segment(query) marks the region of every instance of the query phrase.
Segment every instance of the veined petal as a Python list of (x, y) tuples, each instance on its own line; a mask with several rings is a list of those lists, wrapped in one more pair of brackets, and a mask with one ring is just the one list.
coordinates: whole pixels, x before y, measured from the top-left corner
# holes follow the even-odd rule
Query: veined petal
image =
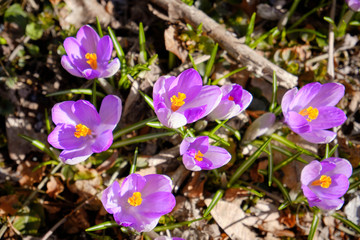
[(178, 128), (183, 126), (187, 124), (187, 120), (184, 115), (176, 112), (172, 112), (170, 109), (166, 108), (161, 108), (157, 110), (155, 110), (155, 112), (160, 122), (165, 126), (171, 128)]
[(302, 187), (302, 188), (304, 195), (308, 200), (309, 206), (312, 207), (316, 205), (316, 203), (320, 202), (321, 200), (308, 186), (303, 184)]
[(245, 90), (242, 90), (241, 107), (240, 113), (241, 112), (249, 106), (252, 101), (253, 97), (251, 93)]
[(111, 39), (107, 34), (106, 36), (104, 36), (98, 41), (97, 46), (96, 52), (97, 56), (97, 60), (101, 62), (101, 61), (105, 61), (108, 62), (111, 58), (111, 56), (113, 48), (113, 43)]
[(312, 129), (328, 129), (334, 127), (339, 126), (345, 122), (347, 118), (344, 112), (338, 108), (330, 106), (324, 106), (318, 108), (319, 113), (316, 119), (312, 120), (310, 123)]
[(120, 120), (122, 111), (122, 103), (121, 99), (117, 96), (113, 95), (107, 95), (103, 100), (100, 109), (99, 113), (101, 120), (101, 127), (102, 131), (107, 130), (109, 130), (108, 129), (112, 131), (116, 126)]
[(146, 179), (142, 176), (138, 174), (132, 173), (134, 174), (131, 174), (127, 177), (124, 180), (121, 186), (121, 190), (120, 193), (121, 197), (125, 198), (126, 199), (132, 196), (134, 192), (141, 192), (144, 187), (146, 184)]
[(332, 157), (333, 158), (328, 158), (322, 161), (323, 162), (328, 162), (334, 164), (336, 164), (336, 167), (326, 173), (327, 174), (331, 176), (337, 174), (342, 174), (349, 178), (352, 174), (353, 169), (350, 162), (347, 160), (342, 158), (338, 158)]
[(74, 115), (71, 109), (72, 105), (76, 102), (74, 101), (66, 101), (59, 103), (55, 104), (53, 108), (52, 109), (52, 121), (56, 124), (65, 123), (73, 125), (77, 125), (78, 121), (79, 122), (78, 118)]
[(121, 211), (121, 207), (119, 199), (120, 199), (120, 193), (119, 195), (120, 190), (120, 186), (118, 182), (116, 181), (114, 181), (111, 185), (104, 190), (101, 199), (101, 201), (105, 209), (108, 213), (113, 214)]
[(322, 169), (321, 163), (319, 161), (315, 160), (311, 162), (304, 167), (301, 173), (301, 177), (300, 177), (302, 185), (308, 185), (319, 177)]
[(312, 131), (308, 121), (305, 118), (305, 117), (296, 112), (290, 111), (285, 117), (286, 122), (289, 127), (295, 132), (299, 134), (300, 134)]
[(98, 153), (105, 151), (110, 147), (113, 141), (113, 137), (112, 130), (107, 130), (96, 136), (95, 142), (91, 145), (91, 147), (93, 152)]
[(100, 72), (98, 70), (90, 69), (92, 68), (88, 68), (82, 71), (82, 73), (83, 77), (87, 79), (88, 80), (89, 80), (100, 77)]
[(325, 130), (314, 130), (311, 132), (305, 133), (301, 133), (300, 136), (309, 142), (313, 143), (317, 143), (322, 144), (331, 142), (336, 136), (336, 133), (331, 131)]
[[(190, 144), (189, 149), (196, 149), (194, 150), (199, 151), (204, 154), (205, 153), (208, 151), (209, 145), (209, 137), (207, 136), (199, 136)], [(187, 138), (186, 138), (182, 141), (187, 141)], [(190, 138), (190, 141), (192, 141), (192, 138)]]
[(73, 104), (71, 109), (75, 116), (79, 119), (80, 123), (84, 125), (89, 128), (90, 128), (91, 131), (95, 131), (96, 127), (97, 128), (101, 121), (101, 119), (94, 106), (89, 102), (85, 100), (78, 100)]
[(187, 119), (187, 123), (191, 123), (196, 121), (200, 119), (206, 115), (204, 114), (206, 110), (206, 105), (205, 105), (197, 107), (188, 109), (183, 109), (185, 110), (183, 114), (184, 114), (185, 118)]
[(53, 131), (49, 134), (48, 138), (48, 142), (54, 147), (60, 149), (67, 149), (67, 150), (80, 148), (81, 147), (87, 142), (84, 138), (75, 138), (74, 134), (76, 130), (74, 125), (68, 124), (58, 124)]
[(174, 207), (176, 202), (175, 199), (174, 195), (170, 192), (161, 192), (157, 191), (150, 194), (148, 195), (143, 197), (142, 203), (139, 207), (138, 213), (149, 218), (159, 218), (163, 215), (168, 213), (171, 212)]
[(209, 145), (208, 151), (204, 154), (204, 158), (205, 158), (209, 159), (212, 163), (212, 167), (211, 169), (219, 168), (227, 164), (231, 159), (231, 155), (226, 149), (216, 146)]
[(92, 154), (93, 153), (90, 146), (86, 145), (82, 148), (80, 148), (69, 150), (63, 150), (60, 154), (59, 156), (60, 158), (65, 164), (74, 165), (83, 161), (87, 160)]
[(97, 45), (100, 39), (99, 35), (95, 32), (95, 30), (88, 25), (85, 25), (79, 29), (77, 33), (76, 38), (84, 49), (88, 52), (86, 53), (96, 53), (97, 49)]
[(167, 192), (171, 193), (172, 189), (172, 181), (169, 177), (165, 175), (155, 174), (148, 174), (150, 175), (145, 175), (144, 177), (146, 181), (146, 185), (144, 187), (141, 192), (143, 197), (149, 196), (150, 195), (154, 192)]
[(330, 176), (329, 172), (336, 168), (336, 164), (332, 162), (323, 160), (323, 161), (320, 162), (322, 168), (320, 173), (319, 176), (324, 175)]
[[(234, 114), (234, 112), (236, 112), (240, 113), (240, 107), (233, 102), (234, 101), (225, 100), (221, 100), (219, 104), (213, 111), (208, 114), (206, 118), (210, 120), (214, 120), (216, 119), (220, 120), (227, 119), (231, 118), (228, 116), (234, 117), (231, 115), (237, 115), (236, 113)], [(233, 110), (236, 106), (239, 108), (235, 109), (238, 111), (233, 111)]]
[(191, 171), (200, 171), (202, 170), (200, 166), (198, 166), (196, 160), (195, 161), (194, 157), (187, 153), (185, 153), (182, 157), (183, 163), (186, 169), (190, 170)]
[(289, 108), (292, 111), (298, 112), (303, 109), (305, 109), (303, 108), (309, 104), (319, 91), (321, 87), (321, 84), (317, 82), (315, 82), (313, 83), (307, 84), (300, 89), (297, 93), (290, 105)]
[(299, 90), (295, 87), (290, 90), (287, 91), (284, 95), (282, 99), (281, 105), (283, 114), (286, 115), (290, 110), (290, 106), (298, 91)]
[(138, 227), (137, 222), (139, 221), (130, 211), (122, 210), (121, 208), (121, 211), (117, 212), (114, 213), (114, 219), (116, 222), (116, 223), (125, 227), (132, 227), (137, 231), (141, 232), (143, 230), (139, 225)]
[(318, 108), (322, 106), (335, 106), (341, 99), (344, 95), (345, 91), (345, 87), (341, 84), (337, 83), (326, 83), (321, 86), (321, 87), (319, 91), (315, 97), (311, 100), (310, 105), (315, 108)]
[(71, 74), (78, 77), (83, 77), (83, 76), (76, 66), (72, 63), (70, 59), (67, 55), (63, 55), (61, 59), (61, 64), (65, 70), (66, 70)]
[[(321, 209), (326, 210), (337, 210), (341, 208), (343, 206), (344, 202), (343, 200), (339, 199), (323, 199), (319, 202), (315, 202), (313, 206), (316, 206)], [(310, 207), (312, 207), (310, 204), (309, 202)]]
[(309, 188), (321, 199), (331, 199), (338, 198), (344, 195), (347, 191), (349, 187), (349, 182), (346, 176), (342, 174), (337, 174), (329, 177), (331, 177), (331, 183), (329, 187), (327, 188), (323, 188), (320, 186), (311, 186), (310, 182)]
[(66, 38), (63, 44), (68, 57), (69, 57), (70, 62), (71, 62), (77, 66), (79, 59), (80, 61), (84, 61), (83, 59), (87, 52), (83, 49), (81, 43), (76, 39), (72, 37), (67, 37), (69, 38)]
[(190, 146), (196, 139), (195, 137), (187, 137), (184, 139), (183, 140), (180, 145), (180, 155), (182, 155), (186, 153)]
[(99, 77), (106, 78), (110, 77), (114, 75), (119, 71), (120, 67), (120, 62), (118, 58), (114, 58), (111, 63), (106, 63), (105, 67), (104, 67), (102, 72), (101, 73)]

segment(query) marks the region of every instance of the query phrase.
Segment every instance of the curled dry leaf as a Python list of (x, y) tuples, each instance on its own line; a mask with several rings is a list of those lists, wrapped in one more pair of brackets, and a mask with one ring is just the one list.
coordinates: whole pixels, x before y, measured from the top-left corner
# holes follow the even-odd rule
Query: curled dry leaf
[(33, 186), (34, 183), (37, 183), (41, 181), (44, 175), (45, 166), (41, 167), (35, 171), (32, 170), (40, 163), (37, 163), (29, 161), (25, 161), (18, 166), (16, 171), (21, 177), (19, 181), (19, 184), (22, 186)]
[(47, 188), (46, 193), (52, 198), (56, 198), (58, 194), (59, 194), (64, 191), (64, 186), (61, 181), (58, 177), (50, 176), (50, 180), (47, 183)]
[(15, 207), (19, 204), (18, 197), (18, 195), (12, 194), (14, 195), (1, 196), (0, 199), (0, 215), (1, 217), (9, 215), (14, 215), (16, 212), (17, 211)]
[(164, 34), (165, 44), (166, 49), (174, 54), (184, 63), (186, 60), (188, 55), (188, 51), (184, 49), (176, 38), (177, 33), (175, 27), (172, 25), (171, 25), (165, 30)]
[(192, 172), (191, 179), (185, 187), (184, 186), (183, 192), (184, 196), (186, 196), (190, 198), (203, 198), (204, 185), (206, 181), (207, 178), (204, 172), (200, 171), (202, 172)]
[(64, 224), (64, 228), (68, 234), (74, 234), (79, 232), (91, 226), (87, 219), (89, 219), (86, 212), (83, 208), (80, 208), (80, 209), (73, 213), (67, 220)]

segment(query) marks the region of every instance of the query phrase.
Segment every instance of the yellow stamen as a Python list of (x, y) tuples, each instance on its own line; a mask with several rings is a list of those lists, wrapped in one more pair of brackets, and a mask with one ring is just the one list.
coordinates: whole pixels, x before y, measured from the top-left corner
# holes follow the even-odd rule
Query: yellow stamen
[(332, 182), (331, 177), (324, 175), (322, 175), (319, 180), (315, 180), (311, 185), (316, 186), (321, 186), (323, 188), (328, 188), (331, 184)]
[(136, 206), (134, 207), (141, 205), (142, 201), (141, 194), (140, 192), (134, 192), (131, 198), (130, 196), (128, 199), (128, 203), (132, 206)]
[(86, 59), (88, 59), (87, 63), (89, 64), (92, 69), (96, 70), (97, 68), (97, 57), (96, 53), (87, 53), (85, 56)]
[(234, 97), (230, 96), (229, 95), (228, 100), (233, 101), (234, 101)]
[(76, 138), (80, 138), (82, 136), (84, 137), (88, 135), (91, 135), (91, 130), (86, 126), (82, 124), (78, 124), (77, 126), (76, 124), (76, 132), (75, 130), (74, 135)]
[(186, 99), (186, 94), (179, 92), (178, 91), (178, 96), (174, 95), (172, 96), (170, 100), (171, 100), (172, 105), (171, 106), (171, 110), (175, 112), (176, 111), (184, 104), (186, 103), (182, 100)]
[(302, 109), (299, 113), (301, 115), (305, 117), (306, 115), (307, 117), (307, 119), (306, 120), (310, 122), (318, 117), (319, 112), (317, 108), (314, 108), (310, 106), (306, 109)]
[(198, 153), (195, 155), (194, 159), (195, 157), (195, 160), (199, 161), (203, 161), (203, 156), (204, 156), (198, 149)]

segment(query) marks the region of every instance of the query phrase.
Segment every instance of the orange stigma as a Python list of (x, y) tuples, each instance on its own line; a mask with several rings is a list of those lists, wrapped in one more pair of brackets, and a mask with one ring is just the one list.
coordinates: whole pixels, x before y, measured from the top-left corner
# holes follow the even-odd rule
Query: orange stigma
[(88, 59), (87, 63), (89, 64), (92, 69), (96, 70), (97, 68), (97, 57), (96, 53), (87, 53), (85, 56), (86, 59)]
[(134, 207), (141, 205), (142, 201), (141, 194), (140, 192), (134, 192), (131, 198), (130, 196), (128, 199), (128, 203), (132, 206), (136, 206)]
[(86, 126), (82, 124), (78, 124), (77, 126), (76, 124), (76, 132), (75, 130), (74, 135), (76, 138), (80, 138), (82, 136), (84, 137), (88, 135), (91, 135), (91, 130)]
[(178, 96), (174, 95), (172, 96), (170, 100), (171, 100), (172, 105), (171, 106), (171, 110), (174, 112), (178, 110), (181, 106), (185, 104), (184, 99), (186, 99), (186, 94), (179, 92), (178, 91)]
[(318, 116), (319, 112), (317, 108), (314, 108), (310, 106), (306, 109), (302, 109), (299, 113), (301, 115), (305, 117), (306, 115), (307, 117), (306, 121), (311, 122), (313, 120), (315, 120)]
[(228, 100), (233, 101), (234, 101), (234, 97), (230, 96), (229, 95)]
[(323, 188), (328, 188), (331, 184), (332, 182), (331, 177), (324, 175), (322, 175), (319, 180), (317, 180), (313, 181), (311, 185), (316, 186), (321, 186)]
[(198, 149), (198, 153), (195, 155), (194, 159), (195, 157), (195, 160), (199, 161), (203, 161), (203, 156), (204, 156)]

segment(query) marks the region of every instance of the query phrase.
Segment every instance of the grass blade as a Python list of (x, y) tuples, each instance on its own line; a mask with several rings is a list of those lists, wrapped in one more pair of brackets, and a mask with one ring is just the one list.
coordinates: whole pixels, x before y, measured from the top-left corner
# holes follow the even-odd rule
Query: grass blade
[(314, 212), (313, 220), (311, 225), (308, 237), (308, 240), (310, 240), (314, 239), (315, 234), (317, 229), (317, 227), (319, 223), (320, 218), (319, 214), (319, 210), (317, 208)]
[(141, 57), (144, 61), (145, 63), (147, 60), (146, 43), (145, 33), (144, 32), (143, 24), (141, 21), (139, 24), (139, 41), (140, 55), (140, 59)]
[(113, 136), (113, 140), (115, 140), (122, 136), (123, 135), (128, 133), (146, 126), (148, 124), (146, 123), (152, 122), (157, 120), (157, 117), (153, 117), (146, 119), (129, 126), (119, 130), (120, 131), (116, 131)]
[(134, 156), (132, 164), (130, 169), (130, 173), (129, 174), (135, 173), (136, 171), (137, 160), (138, 152), (138, 147), (136, 147), (134, 154)]
[(215, 194), (211, 202), (208, 207), (205, 211), (203, 215), (203, 217), (207, 217), (208, 215), (222, 197), (224, 193), (224, 190), (220, 189), (215, 193)]
[(247, 45), (249, 45), (251, 41), (251, 34), (253, 33), (254, 29), (256, 16), (256, 12), (254, 12), (251, 17), (247, 30), (246, 34), (245, 43)]
[(272, 90), (272, 94), (271, 103), (269, 109), (270, 112), (274, 112), (274, 111), (277, 106), (277, 92), (278, 88), (276, 72), (274, 70), (273, 72), (273, 79)]
[(208, 61), (206, 65), (205, 73), (203, 81), (205, 85), (207, 83), (209, 86), (211, 83), (211, 79), (209, 79), (215, 60), (218, 48), (218, 43), (216, 43), (211, 53), (210, 59)]
[(109, 228), (118, 227), (120, 226), (114, 221), (106, 221), (108, 222), (104, 222), (100, 224), (98, 224), (94, 226), (90, 227), (84, 230), (87, 232), (94, 231), (96, 231), (105, 229)]
[(157, 138), (159, 138), (169, 136), (176, 134), (176, 132), (163, 132), (161, 133), (154, 133), (138, 136), (123, 140), (115, 142), (111, 145), (111, 148), (116, 148), (132, 144), (143, 142)]

